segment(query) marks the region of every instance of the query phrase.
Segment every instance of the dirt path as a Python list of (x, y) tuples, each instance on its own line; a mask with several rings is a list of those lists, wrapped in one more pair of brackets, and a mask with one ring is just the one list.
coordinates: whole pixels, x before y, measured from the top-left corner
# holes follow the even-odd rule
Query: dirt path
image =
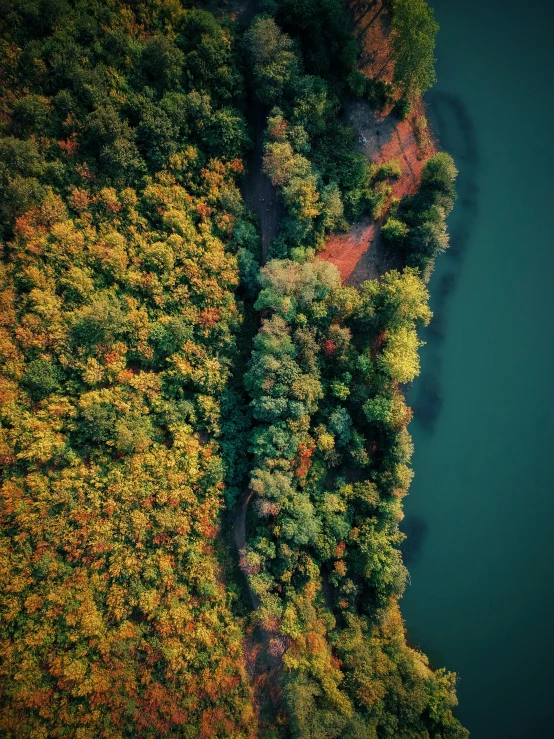
[[(260, 597), (252, 589), (248, 579), (249, 569), (246, 559), (246, 521), (249, 504), (255, 492), (247, 488), (243, 493), (237, 504), (237, 511), (234, 528), (235, 540), (239, 557), (240, 567), (245, 577), (247, 587), (252, 604), (253, 610), (257, 610), (261, 604)], [(282, 653), (279, 653), (278, 642), (284, 642), (283, 638), (277, 628), (273, 629), (269, 629), (260, 627), (260, 631), (263, 635), (268, 651), (268, 664), (271, 669), (278, 670), (282, 664)]]
[[(259, 102), (252, 99), (249, 103), (249, 114), (254, 127), (254, 148), (246, 164), (246, 173), (241, 188), (243, 197), (249, 209), (259, 217), (262, 242), (262, 263), (266, 263), (270, 245), (278, 234), (279, 224), (283, 214), (283, 207), (277, 196), (277, 192), (262, 169), (263, 151), (263, 138), (267, 120), (267, 112)], [(244, 26), (249, 24), (256, 14), (259, 0), (203, 0), (202, 6), (213, 13), (217, 18), (228, 17)]]
[[(283, 656), (286, 646), (279, 632), (256, 626), (250, 628), (244, 647), (247, 670), (251, 678), (255, 697), (255, 707), (261, 728), (273, 726), (276, 718), (282, 711), (283, 698), (280, 677)], [(258, 216), (262, 242), (262, 264), (266, 263), (271, 245), (278, 233), (283, 208), (269, 179), (263, 172), (263, 139), (267, 121), (267, 113), (259, 102), (251, 100), (251, 113), (254, 126), (254, 149), (246, 164), (246, 171), (241, 190), (247, 207)], [(254, 613), (260, 608), (261, 600), (250, 586), (248, 565), (246, 561), (246, 524), (249, 505), (254, 495), (254, 490), (245, 489), (235, 506), (234, 537), (241, 567)], [(225, 5), (236, 8), (234, 15), (240, 23), (249, 23), (255, 12), (257, 0), (239, 0), (240, 5), (234, 0), (224, 0)]]
[(237, 504), (237, 512), (234, 526), (235, 540), (236, 545), (239, 556), (240, 566), (244, 574), (247, 587), (252, 604), (253, 610), (257, 610), (260, 604), (260, 598), (252, 589), (249, 582), (247, 567), (245, 562), (246, 544), (246, 520), (249, 503), (254, 494), (252, 490), (248, 489), (243, 492)]
[(266, 125), (267, 117), (263, 107), (259, 102), (253, 102), (253, 119), (255, 123), (255, 146), (252, 155), (247, 163), (247, 173), (243, 181), (242, 194), (249, 209), (259, 216), (262, 241), (262, 262), (266, 263), (270, 245), (277, 235), (281, 218), (283, 213), (283, 206), (279, 200), (275, 189), (268, 178), (263, 172), (262, 168), (263, 154), (263, 137)]
[[(280, 680), (282, 665), (282, 656), (287, 646), (285, 639), (277, 629), (267, 629), (261, 626), (251, 627), (244, 643), (244, 650), (247, 671), (251, 678), (254, 690), (256, 711), (261, 726), (272, 726), (277, 716), (282, 710), (282, 690)], [(253, 612), (259, 609), (261, 603), (260, 598), (251, 588), (248, 577), (249, 569), (246, 560), (246, 521), (249, 504), (255, 492), (247, 488), (237, 503), (237, 508), (234, 529), (235, 542), (239, 556), (240, 567), (244, 575), (252, 606)]]

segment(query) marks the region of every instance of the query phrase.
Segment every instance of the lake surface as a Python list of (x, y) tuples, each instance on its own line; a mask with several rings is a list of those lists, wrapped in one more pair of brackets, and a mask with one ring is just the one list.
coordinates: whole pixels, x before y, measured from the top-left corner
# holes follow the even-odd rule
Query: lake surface
[(554, 357), (552, 318), (554, 314), (554, 10), (552, 2), (503, 0), (430, 0), (441, 28), (437, 46), (437, 85), (428, 97), (430, 117), (442, 146), (454, 156), (460, 171), (458, 201), (450, 223), (452, 249), (441, 257), (430, 285), (435, 319), (423, 337), (422, 372), (408, 396), (416, 414), (410, 429), (415, 442), (415, 479), (405, 503), (408, 565), (412, 576), (401, 605), (411, 643), (422, 646), (433, 663), (459, 673), (457, 714), (476, 739), (551, 739), (554, 735), (554, 385), (551, 380)]

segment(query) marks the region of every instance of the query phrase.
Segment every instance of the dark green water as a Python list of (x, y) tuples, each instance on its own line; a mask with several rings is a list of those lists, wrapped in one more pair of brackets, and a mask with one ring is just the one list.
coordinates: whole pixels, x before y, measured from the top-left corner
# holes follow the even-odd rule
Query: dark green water
[(504, 0), (430, 0), (441, 28), (437, 46), (438, 83), (429, 97), (430, 116), (443, 147), (454, 155), (460, 171), (459, 200), (450, 221), (452, 250), (441, 258), (430, 285), (436, 318), (423, 338), (422, 373), (408, 396), (417, 413), (411, 427), (415, 445), (415, 479), (405, 506), (404, 530), (409, 534), (407, 557), (412, 579), (401, 604), (411, 642), (427, 651), (432, 662), (460, 673), (458, 715), (476, 739), (544, 739), (554, 737), (554, 390), (551, 378), (554, 356), (552, 321), (554, 314), (554, 8), (552, 2)]

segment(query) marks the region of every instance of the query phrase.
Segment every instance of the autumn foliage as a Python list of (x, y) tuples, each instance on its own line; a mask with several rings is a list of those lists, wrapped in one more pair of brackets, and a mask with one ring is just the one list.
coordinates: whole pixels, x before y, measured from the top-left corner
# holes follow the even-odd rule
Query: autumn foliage
[[(247, 28), (177, 2), (146, 0), (125, 4), (102, 0), (8, 2), (0, 20), (0, 614), (0, 734), (8, 739), (159, 739), (358, 739), (467, 736), (453, 715), (455, 675), (430, 668), (425, 656), (407, 646), (397, 602), (407, 577), (400, 552), (401, 500), (410, 485), (410, 413), (401, 388), (419, 372), (417, 328), (429, 322), (428, 294), (417, 259), (358, 290), (341, 285), (336, 268), (314, 257), (329, 231), (372, 209), (374, 171), (354, 148), (352, 133), (340, 121), (342, 96), (357, 53), (346, 12), (338, 0), (271, 3)], [(260, 270), (261, 240), (256, 220), (243, 205), (240, 189), (252, 143), (246, 118), (249, 96), (270, 107), (262, 163), (287, 212), (269, 262)], [(428, 164), (421, 194), (399, 205), (403, 236), (418, 236), (423, 251), (428, 233), (411, 210), (421, 202), (440, 207), (440, 223), (453, 196), (453, 164), (441, 157)]]
[[(219, 43), (217, 68), (231, 76), (230, 87), (241, 84), (232, 62), (232, 38), (209, 14), (142, 3), (130, 7), (99, 3), (78, 3), (70, 10), (52, 2), (49, 17), (34, 17), (32, 4), (2, 19), (3, 38), (11, 43), (11, 81), (3, 96), (1, 188), (2, 260), (0, 267), (0, 363), (2, 483), (0, 493), (0, 733), (6, 737), (252, 737), (257, 729), (242, 649), (243, 634), (224, 583), (214, 544), (220, 525), (225, 469), (220, 446), (221, 404), (233, 359), (234, 335), (242, 320), (234, 294), (240, 278), (231, 242), (236, 224), (246, 217), (235, 181), (241, 170), (241, 115), (206, 63), (193, 74), (184, 67), (185, 56), (203, 52), (193, 45)], [(186, 107), (192, 117), (194, 105), (203, 105), (239, 131), (229, 148), (220, 136), (213, 146), (186, 121)]]

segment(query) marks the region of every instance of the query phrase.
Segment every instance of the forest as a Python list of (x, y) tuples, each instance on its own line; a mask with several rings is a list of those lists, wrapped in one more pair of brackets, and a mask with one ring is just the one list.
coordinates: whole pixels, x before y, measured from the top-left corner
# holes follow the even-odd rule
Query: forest
[[(405, 388), (419, 374), (419, 328), (431, 321), (427, 283), (437, 255), (449, 245), (445, 219), (455, 203), (456, 166), (445, 152), (427, 158), (416, 193), (392, 198), (398, 164), (368, 162), (343, 114), (346, 101), (361, 100), (402, 120), (433, 81), (434, 18), (424, 0), (393, 0), (387, 3), (396, 73), (391, 82), (361, 74), (349, 8), (339, 0), (263, 0), (240, 13), (219, 13), (178, 0), (5, 0), (0, 13), (0, 460), (0, 734), (10, 739), (162, 737), (252, 739), (458, 739), (469, 736), (454, 715), (456, 677), (407, 644), (399, 604), (407, 575), (400, 551), (402, 504), (413, 476)], [(345, 230), (361, 218), (377, 220), (399, 266), (357, 288), (343, 283), (337, 267), (317, 257), (330, 233)], [(263, 110), (262, 168), (284, 209), (277, 236), (265, 253), (259, 219), (241, 195), (257, 146), (253, 107)]]

